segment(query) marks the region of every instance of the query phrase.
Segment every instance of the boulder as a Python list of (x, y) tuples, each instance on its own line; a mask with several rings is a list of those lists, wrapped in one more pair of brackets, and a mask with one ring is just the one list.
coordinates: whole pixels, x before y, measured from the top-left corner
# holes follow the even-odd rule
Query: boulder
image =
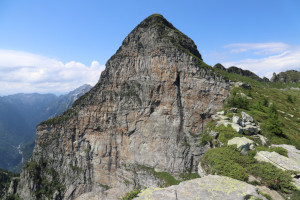
[(202, 178), (200, 178), (182, 182), (178, 185), (174, 185), (167, 188), (154, 188), (154, 187), (143, 190), (135, 200), (144, 200), (148, 199), (159, 200), (192, 200), (190, 199), (207, 200), (243, 200), (247, 198), (252, 197), (253, 199), (258, 198), (264, 200), (267, 198), (259, 194), (256, 187), (247, 183), (234, 179), (228, 177), (215, 175), (209, 175)]
[(243, 130), (242, 127), (237, 124), (233, 123), (231, 125), (233, 129), (237, 131), (237, 133), (242, 134), (243, 134)]
[(287, 150), (288, 151), (288, 155), (289, 159), (290, 159), (294, 160), (297, 164), (298, 165), (300, 166), (300, 150), (296, 149), (296, 147), (292, 145), (283, 144), (281, 145), (271, 145), (274, 147), (281, 147)]
[(253, 141), (245, 137), (235, 137), (228, 141), (228, 145), (237, 145), (237, 147), (242, 154), (248, 154), (246, 153), (250, 150), (253, 150), (255, 148), (254, 143)]
[(232, 121), (232, 122), (236, 124), (241, 125), (242, 120), (241, 119), (241, 118), (237, 116), (233, 116)]
[(249, 115), (243, 111), (241, 113), (243, 121), (246, 122), (253, 122), (253, 118)]
[(258, 151), (255, 157), (258, 161), (261, 161), (268, 162), (279, 168), (283, 170), (287, 170), (300, 171), (299, 159), (298, 161), (297, 161), (291, 158), (286, 157), (279, 154), (275, 152), (262, 151)]
[(198, 167), (198, 174), (201, 178), (208, 175), (202, 167), (201, 164), (201, 162), (199, 162)]
[(216, 126), (219, 127), (217, 126), (224, 125), (226, 128), (228, 124), (232, 124), (228, 121), (226, 120), (220, 120), (219, 122), (218, 120)]
[(258, 138), (261, 142), (261, 144), (265, 146), (266, 144), (267, 146), (268, 139), (264, 136), (260, 134), (259, 134), (252, 136)]

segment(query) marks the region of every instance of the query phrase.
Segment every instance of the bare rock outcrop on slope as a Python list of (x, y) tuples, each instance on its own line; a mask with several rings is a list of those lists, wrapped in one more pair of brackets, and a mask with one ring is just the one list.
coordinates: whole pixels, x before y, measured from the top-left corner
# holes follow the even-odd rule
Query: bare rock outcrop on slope
[[(37, 127), (37, 138), (33, 156), (22, 172), (16, 194), (25, 199), (74, 199), (84, 193), (92, 191), (103, 191), (109, 188), (119, 188), (124, 191), (140, 186), (145, 187), (158, 186), (164, 183), (150, 171), (167, 172), (173, 175), (187, 171), (196, 172), (200, 158), (207, 147), (199, 145), (199, 137), (202, 131), (202, 127), (217, 110), (221, 108), (228, 95), (229, 84), (220, 77), (214, 74), (213, 70), (203, 62), (201, 56), (192, 40), (178, 30), (161, 15), (154, 14), (144, 20), (126, 37), (118, 51), (108, 61), (98, 83), (85, 95), (76, 101), (68, 111), (54, 119), (44, 122)], [(39, 193), (47, 184), (46, 194)]]
[(254, 186), (238, 180), (223, 176), (213, 175), (209, 175), (205, 177), (183, 182), (178, 185), (171, 186), (167, 188), (150, 188), (146, 189), (139, 194), (139, 197), (135, 198), (135, 200), (146, 200), (150, 199), (157, 200), (189, 200), (193, 199), (206, 200), (230, 200), (259, 199), (266, 200), (266, 198), (258, 193), (258, 189)]

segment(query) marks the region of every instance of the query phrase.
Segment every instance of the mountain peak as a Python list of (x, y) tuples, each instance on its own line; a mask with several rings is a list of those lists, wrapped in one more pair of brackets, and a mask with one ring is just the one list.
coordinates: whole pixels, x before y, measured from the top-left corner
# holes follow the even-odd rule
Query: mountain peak
[(183, 52), (187, 53), (197, 59), (202, 61), (202, 57), (198, 51), (196, 46), (192, 39), (191, 39), (173, 26), (169, 21), (159, 14), (152, 14), (141, 22), (138, 26), (133, 29), (130, 33), (124, 40), (121, 46), (117, 52), (117, 54), (125, 56), (140, 55), (152, 55), (150, 56), (174, 53), (179, 52)]
[(143, 27), (143, 28), (151, 26), (165, 26), (172, 29), (177, 30), (172, 24), (168, 21), (160, 14), (153, 14), (151, 15), (142, 21), (138, 26), (139, 27)]

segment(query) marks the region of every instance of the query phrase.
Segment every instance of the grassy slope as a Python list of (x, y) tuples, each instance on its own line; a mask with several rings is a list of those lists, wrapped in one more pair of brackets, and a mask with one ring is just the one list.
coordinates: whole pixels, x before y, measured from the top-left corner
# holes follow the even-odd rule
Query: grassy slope
[[(288, 89), (292, 87), (295, 88), (300, 88), (300, 83), (296, 84), (285, 84), (280, 82), (272, 83), (259, 82), (250, 78), (241, 76), (236, 74), (228, 73), (222, 70), (214, 69), (225, 77), (234, 81), (239, 81), (244, 82), (252, 86), (252, 88), (250, 91), (242, 88), (235, 88), (234, 90), (238, 93), (242, 92), (249, 96), (249, 93), (251, 93), (253, 99), (249, 101), (249, 109), (240, 109), (240, 111), (244, 110), (248, 113), (253, 117), (255, 121), (259, 122), (262, 130), (263, 135), (270, 139), (271, 143), (278, 144), (290, 144), (294, 145), (300, 150), (300, 90), (292, 89)], [(286, 138), (280, 137), (273, 135), (268, 131), (267, 126), (268, 112), (269, 106), (262, 106), (258, 108), (257, 104), (264, 101), (264, 99), (267, 99), (269, 105), (274, 103), (278, 112), (278, 119), (281, 125), (281, 127)], [(293, 103), (288, 101), (289, 94), (292, 97)]]
[[(233, 81), (240, 81), (251, 85), (252, 89), (248, 90), (240, 87), (234, 88), (231, 92), (231, 96), (227, 101), (227, 105), (224, 106), (223, 110), (227, 110), (233, 106), (229, 104), (231, 98), (238, 93), (243, 93), (252, 98), (251, 100), (244, 99), (247, 103), (238, 108), (238, 113), (244, 111), (252, 116), (255, 122), (260, 124), (261, 130), (261, 134), (265, 136), (269, 139), (269, 144), (291, 144), (300, 149), (300, 90), (290, 89), (291, 87), (296, 88), (300, 88), (300, 84), (285, 84), (280, 82), (274, 83), (266, 83), (257, 81), (250, 78), (226, 72), (218, 69), (213, 69), (226, 78)], [(225, 126), (216, 127), (214, 122), (210, 122), (206, 128), (220, 132), (218, 140), (224, 144), (222, 147), (211, 149), (205, 153), (201, 160), (201, 164), (205, 171), (209, 173), (229, 176), (241, 180), (248, 180), (249, 174), (261, 180), (261, 182), (250, 182), (253, 184), (265, 185), (272, 189), (278, 190), (284, 196), (293, 199), (298, 199), (300, 192), (296, 190), (290, 183), (291, 179), (290, 174), (294, 172), (284, 172), (268, 163), (258, 162), (253, 158), (256, 152), (252, 151), (247, 155), (241, 155), (235, 148), (226, 145), (227, 141), (234, 137), (239, 137), (244, 136), (238, 134), (230, 127), (223, 127)], [(271, 105), (275, 105), (278, 117), (275, 122), (283, 133), (277, 135), (270, 128), (270, 112), (273, 106)], [(284, 155), (283, 149), (268, 149), (270, 151), (277, 151)], [(260, 145), (256, 150), (266, 150), (268, 147)], [(232, 113), (228, 112), (228, 116), (232, 117)], [(206, 138), (205, 141), (212, 141)], [(251, 136), (245, 136), (252, 139)]]

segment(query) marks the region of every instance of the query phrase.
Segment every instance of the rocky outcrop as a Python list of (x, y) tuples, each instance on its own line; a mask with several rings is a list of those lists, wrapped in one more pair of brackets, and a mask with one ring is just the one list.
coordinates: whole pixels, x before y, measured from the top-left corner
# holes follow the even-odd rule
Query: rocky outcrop
[[(232, 114), (234, 115), (231, 119), (227, 116), (225, 115), (225, 111), (221, 111), (216, 114), (212, 116), (212, 119), (217, 121), (217, 126), (223, 125), (227, 127), (228, 125), (232, 125), (231, 126), (237, 133), (247, 135), (258, 135), (258, 134), (261, 130), (259, 126), (254, 121), (252, 117), (243, 111), (241, 112), (242, 118), (241, 118), (234, 113)], [(234, 109), (235, 111), (235, 108), (231, 108)]]
[(255, 158), (260, 161), (268, 162), (279, 168), (283, 170), (287, 170), (300, 171), (300, 166), (292, 159), (290, 159), (275, 152), (261, 151), (260, 151), (256, 154)]
[(176, 185), (166, 188), (150, 188), (143, 190), (135, 200), (144, 200), (148, 199), (163, 200), (189, 200), (191, 199), (208, 200), (212, 199), (217, 200), (230, 200), (259, 199), (266, 200), (266, 198), (259, 194), (256, 187), (254, 186), (238, 180), (223, 176), (213, 175), (209, 175), (205, 177), (183, 182), (178, 185)]
[(225, 71), (229, 73), (239, 74), (239, 75), (248, 77), (254, 79), (258, 81), (265, 81), (265, 80), (261, 78), (254, 73), (248, 70), (244, 70), (240, 68), (233, 66), (230, 67), (226, 69), (222, 64), (218, 63), (213, 67), (213, 68)]
[[(118, 50), (108, 61), (98, 83), (85, 95), (77, 100), (70, 109), (56, 118), (44, 122), (37, 127), (37, 138), (33, 156), (22, 172), (17, 192), (23, 199), (73, 199), (91, 191), (103, 191), (109, 188), (119, 188), (118, 191), (129, 190), (135, 187), (148, 187), (162, 185), (162, 180), (154, 175), (163, 171), (173, 175), (187, 171), (196, 172), (200, 158), (207, 147), (199, 145), (199, 139), (203, 126), (217, 110), (221, 108), (228, 95), (229, 84), (214, 73), (212, 69), (203, 62), (201, 56), (192, 40), (178, 30), (162, 16), (155, 14), (147, 18), (142, 22), (127, 36)], [(47, 194), (39, 193), (42, 189), (46, 190)]]
[(280, 72), (279, 74), (273, 73), (273, 75), (271, 79), (269, 80), (272, 82), (276, 82), (291, 83), (295, 84), (300, 82), (300, 72), (295, 70), (289, 70), (285, 72)]

